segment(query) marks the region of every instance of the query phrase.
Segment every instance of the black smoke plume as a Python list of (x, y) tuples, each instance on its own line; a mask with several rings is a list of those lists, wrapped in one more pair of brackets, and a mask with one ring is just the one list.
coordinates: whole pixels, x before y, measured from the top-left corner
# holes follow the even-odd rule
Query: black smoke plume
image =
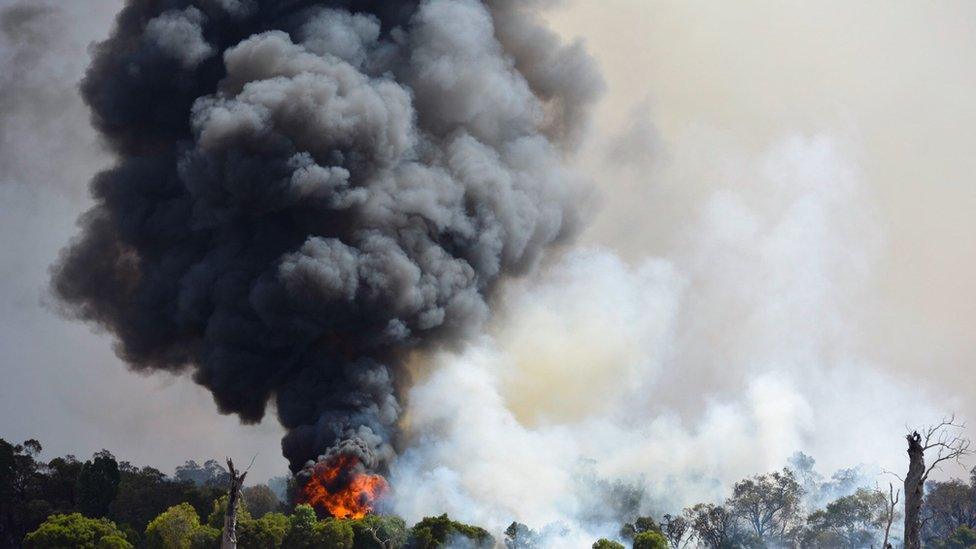
[(565, 46), (538, 23), (532, 2), (455, 0), (404, 1), (220, 0), (130, 0), (118, 16), (112, 36), (93, 48), (94, 59), (80, 87), (94, 122), (117, 161), (90, 182), (95, 204), (81, 219), (82, 234), (65, 249), (53, 273), (53, 288), (72, 314), (100, 325), (116, 336), (118, 354), (136, 370), (192, 371), (194, 380), (210, 389), (220, 410), (252, 423), (261, 420), (272, 398), (287, 434), (281, 445), (294, 470), (324, 452), (354, 451), (369, 468), (382, 471), (389, 464), (400, 407), (393, 388), (398, 369), (410, 352), (462, 341), (484, 323), (492, 290), (502, 278), (531, 270), (545, 249), (572, 236), (579, 226), (580, 186), (562, 161), (577, 139), (601, 83), (580, 45)]

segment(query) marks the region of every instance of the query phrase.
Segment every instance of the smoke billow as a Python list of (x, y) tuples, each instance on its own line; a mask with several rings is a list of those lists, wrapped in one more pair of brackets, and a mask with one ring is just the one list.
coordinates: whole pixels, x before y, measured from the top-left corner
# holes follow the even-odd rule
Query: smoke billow
[(791, 458), (798, 449), (810, 454), (828, 471), (865, 462), (865, 466), (844, 471), (808, 494), (809, 505), (820, 505), (878, 480), (876, 469), (900, 470), (905, 453), (898, 436), (907, 424), (939, 414), (934, 402), (872, 360), (859, 341), (858, 296), (875, 280), (883, 236), (858, 167), (834, 138), (789, 137), (757, 157), (740, 153), (722, 139), (701, 131), (673, 148), (706, 146), (717, 154), (707, 160), (695, 154), (666, 168), (713, 184), (682, 229), (682, 246), (673, 252), (628, 263), (614, 249), (574, 249), (529, 277), (505, 286), (487, 335), (463, 351), (436, 353), (433, 373), (409, 389), (405, 444), (390, 477), (399, 490), (394, 509), (409, 521), (439, 511), (500, 531), (515, 518), (535, 528), (550, 527), (545, 547), (584, 547), (600, 536), (616, 537), (621, 523), (639, 514), (660, 517), (699, 502), (723, 502), (735, 481), (789, 465), (813, 477), (813, 462), (800, 469)]
[(95, 205), (81, 219), (82, 232), (54, 268), (53, 288), (71, 312), (108, 330), (117, 338), (117, 353), (138, 371), (191, 371), (195, 380), (210, 390), (220, 410), (252, 423), (261, 420), (271, 400), (287, 433), (282, 448), (295, 471), (320, 454), (349, 451), (373, 471), (389, 467), (400, 408), (395, 391), (400, 365), (412, 351), (453, 344), (478, 331), (489, 316), (489, 299), (502, 278), (530, 271), (547, 248), (571, 238), (579, 227), (582, 186), (562, 160), (578, 140), (601, 81), (579, 45), (565, 46), (537, 22), (532, 3), (429, 0), (421, 2), (258, 0), (131, 0), (118, 16), (112, 37), (94, 47), (94, 59), (80, 87), (95, 124), (116, 160), (90, 183)]

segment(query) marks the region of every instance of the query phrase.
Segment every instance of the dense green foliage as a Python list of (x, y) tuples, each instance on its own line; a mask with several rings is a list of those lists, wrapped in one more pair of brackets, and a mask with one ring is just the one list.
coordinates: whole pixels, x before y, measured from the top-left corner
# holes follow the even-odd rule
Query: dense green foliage
[(494, 539), (485, 529), (450, 520), (445, 513), (437, 517), (426, 517), (412, 528), (407, 544), (410, 549), (429, 549), (443, 546), (449, 543), (479, 548), (491, 548), (494, 544)]
[(0, 547), (18, 547), (27, 533), (37, 530), (49, 515), (78, 513), (91, 517), (106, 518), (114, 522), (127, 540), (135, 545), (140, 545), (144, 531), (149, 522), (172, 506), (188, 502), (200, 516), (210, 512), (214, 499), (226, 491), (226, 485), (218, 483), (198, 484), (188, 480), (176, 480), (151, 467), (138, 468), (126, 462), (118, 462), (110, 452), (102, 450), (83, 463), (71, 455), (55, 458), (47, 462), (38, 459), (43, 447), (34, 439), (15, 446), (0, 438)]
[(877, 533), (884, 526), (886, 518), (887, 502), (885, 495), (877, 491), (861, 488), (851, 495), (842, 497), (828, 504), (826, 508), (811, 513), (807, 519), (807, 528), (803, 535), (804, 546), (811, 547), (858, 548), (871, 546)]
[(120, 481), (120, 475), (119, 466), (113, 455), (104, 449), (94, 455), (92, 460), (85, 462), (80, 471), (77, 481), (77, 491), (78, 507), (82, 513), (91, 516), (106, 516), (109, 511), (109, 506), (116, 498)]
[(935, 549), (971, 549), (976, 547), (976, 531), (966, 526), (959, 526), (949, 537), (944, 540), (937, 540), (931, 545)]
[(122, 531), (112, 522), (106, 519), (94, 519), (85, 517), (79, 513), (70, 514), (54, 514), (47, 518), (37, 529), (26, 536), (24, 540), (24, 547), (31, 549), (50, 549), (73, 548), (88, 549), (129, 548), (133, 546), (126, 540)]
[(633, 542), (633, 549), (668, 549), (668, 540), (659, 531), (646, 531), (635, 535)]
[(151, 521), (146, 529), (145, 546), (151, 549), (188, 549), (190, 545), (190, 539), (193, 532), (201, 526), (198, 514), (194, 508), (186, 502), (178, 505), (171, 507)]
[(344, 521), (351, 525), (354, 533), (354, 546), (358, 549), (384, 549), (389, 546), (398, 547), (404, 546), (407, 540), (407, 528), (403, 519), (393, 516), (371, 515), (355, 521)]
[(923, 539), (927, 544), (935, 546), (937, 541), (944, 540), (948, 543), (951, 538), (958, 535), (965, 537), (967, 531), (960, 529), (976, 530), (976, 470), (975, 468), (967, 482), (957, 479), (939, 482), (929, 482), (926, 486), (926, 495), (923, 506), (923, 524), (922, 533)]
[(222, 531), (205, 525), (203, 525), (191, 532), (189, 536), (189, 545), (190, 549), (213, 549), (219, 546)]
[(251, 519), (241, 520), (238, 526), (238, 539), (240, 547), (251, 548), (271, 549), (281, 547), (285, 536), (288, 532), (289, 526), (289, 519), (286, 515), (279, 513), (268, 513), (258, 519)]
[[(190, 460), (171, 478), (150, 467), (137, 468), (102, 450), (83, 462), (70, 455), (41, 462), (39, 442), (31, 440), (15, 446), (0, 439), (0, 547), (123, 549), (127, 548), (218, 549), (226, 506), (227, 474), (215, 460), (200, 466)], [(786, 546), (808, 549), (880, 547), (888, 523), (895, 522), (891, 541), (898, 547), (898, 510), (889, 505), (888, 494), (875, 489), (857, 488), (856, 470), (845, 470), (826, 481), (811, 481), (812, 459), (806, 458), (807, 467), (754, 476), (735, 484), (726, 502), (692, 505), (676, 515), (638, 515), (640, 492), (609, 483), (601, 494), (623, 494), (628, 503), (607, 505), (629, 518), (620, 528), (617, 540), (602, 538), (593, 544), (594, 549), (659, 549), (698, 546), (721, 549)], [(280, 479), (275, 492), (267, 485), (246, 486), (238, 515), (238, 542), (240, 549), (428, 549), (449, 547), (482, 548), (496, 547), (495, 539), (486, 529), (454, 520), (445, 515), (426, 517), (411, 528), (396, 516), (371, 515), (355, 520), (322, 519), (308, 504), (289, 508), (278, 501), (287, 484)], [(952, 480), (929, 483), (923, 505), (925, 546), (937, 549), (976, 548), (976, 470), (968, 481)], [(502, 533), (506, 549), (539, 549), (559, 544), (559, 532), (548, 527), (540, 533), (515, 521)], [(596, 512), (593, 523), (605, 525), (610, 521), (605, 511)]]
[(656, 521), (651, 517), (647, 516), (643, 516), (638, 518), (632, 523), (625, 523), (621, 529), (620, 533), (620, 537), (626, 540), (630, 541), (634, 540), (637, 535), (646, 532), (662, 532)]
[(281, 510), (281, 503), (278, 497), (267, 484), (260, 484), (258, 485), (246, 487), (242, 490), (243, 494), (243, 502), (245, 502), (250, 513), (254, 518), (261, 518), (267, 514)]

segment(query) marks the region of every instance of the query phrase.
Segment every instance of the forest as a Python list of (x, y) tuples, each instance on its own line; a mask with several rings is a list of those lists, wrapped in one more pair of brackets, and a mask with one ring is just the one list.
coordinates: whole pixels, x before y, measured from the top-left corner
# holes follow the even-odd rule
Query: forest
[[(117, 459), (106, 449), (83, 461), (71, 455), (41, 461), (42, 445), (35, 439), (15, 445), (0, 438), (0, 544), (5, 547), (50, 548), (80, 547), (106, 549), (139, 548), (219, 548), (231, 477), (220, 463), (212, 459), (201, 465), (189, 460), (170, 475), (150, 466), (138, 466)], [(862, 466), (839, 470), (826, 479), (814, 470), (814, 458), (797, 452), (782, 470), (755, 475), (735, 483), (723, 504), (699, 503), (673, 513), (643, 516), (635, 492), (622, 484), (608, 485), (622, 523), (616, 535), (594, 541), (593, 549), (675, 549), (694, 546), (721, 549), (764, 547), (840, 548), (900, 547), (901, 497), (897, 484), (871, 485), (874, 474)], [(371, 549), (456, 547), (526, 549), (558, 546), (559, 524), (539, 530), (514, 521), (497, 539), (487, 529), (453, 520), (446, 515), (428, 517), (409, 527), (403, 519), (380, 512), (353, 519), (332, 518), (306, 504), (293, 505), (295, 485), (287, 476), (243, 487), (237, 526), (237, 542), (242, 549), (303, 548)], [(967, 478), (926, 482), (920, 520), (922, 546), (940, 549), (976, 548), (976, 467)]]

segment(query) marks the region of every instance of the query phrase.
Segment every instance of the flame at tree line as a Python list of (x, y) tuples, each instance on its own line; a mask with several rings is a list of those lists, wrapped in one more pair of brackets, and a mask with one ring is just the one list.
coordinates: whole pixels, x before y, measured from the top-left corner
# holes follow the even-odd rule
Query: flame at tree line
[(332, 459), (320, 462), (314, 465), (311, 476), (302, 488), (299, 498), (301, 503), (307, 503), (335, 518), (344, 519), (360, 519), (372, 512), (377, 502), (389, 493), (390, 488), (383, 476), (365, 472), (358, 458), (354, 456), (342, 454)]

